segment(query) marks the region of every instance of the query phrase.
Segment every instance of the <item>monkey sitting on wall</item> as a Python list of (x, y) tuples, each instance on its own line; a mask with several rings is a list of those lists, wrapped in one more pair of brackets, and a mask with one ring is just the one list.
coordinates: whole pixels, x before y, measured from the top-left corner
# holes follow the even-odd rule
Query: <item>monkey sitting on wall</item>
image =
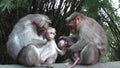
[[(80, 63), (80, 53), (77, 51), (73, 53), (73, 54), (69, 52), (69, 55), (68, 53), (66, 58), (68, 58), (63, 62), (67, 62), (72, 63), (72, 62), (74, 63), (70, 66), (69, 67), (69, 68), (73, 68), (75, 65)], [(66, 51), (68, 47), (69, 47), (75, 43), (74, 40), (69, 39), (68, 38), (66, 42), (66, 39), (61, 38), (58, 40), (60, 40), (58, 44), (58, 46), (63, 52), (64, 55)], [(68, 42), (69, 42), (69, 43), (68, 44)], [(72, 54), (72, 55), (71, 56), (71, 54)]]
[[(66, 51), (67, 51), (75, 53), (73, 52), (79, 52), (80, 59), (80, 63), (78, 64), (82, 64), (89, 65), (94, 64), (98, 62), (99, 62), (99, 61), (101, 57), (105, 52), (107, 48), (108, 44), (107, 38), (105, 32), (101, 26), (93, 19), (82, 14), (78, 12), (76, 12), (72, 13), (69, 17), (66, 18), (67, 24), (68, 28), (69, 26), (70, 32), (73, 34), (70, 36), (63, 36), (60, 38), (65, 39), (66, 39), (67, 43), (69, 43), (72, 41), (69, 42), (69, 40), (74, 40), (75, 42), (74, 44), (70, 45), (71, 46), (66, 49)], [(59, 44), (61, 43), (60, 41)]]
[(17, 57), (19, 52), (20, 52), (23, 47), (28, 45), (29, 43), (30, 45), (30, 41), (34, 40), (33, 39), (41, 40), (45, 40), (47, 39), (43, 38), (43, 36), (46, 30), (49, 26), (49, 25), (51, 22), (52, 21), (48, 18), (49, 17), (43, 14), (30, 14), (26, 15), (27, 16), (21, 18), (15, 25), (13, 29), (8, 38), (7, 45), (7, 51), (10, 56), (13, 60), (16, 60)]
[(43, 64), (47, 64), (48, 66), (54, 63), (56, 60), (58, 53), (63, 54), (63, 52), (59, 49), (58, 48), (55, 42), (54, 38), (56, 34), (56, 30), (54, 28), (50, 27), (49, 27), (46, 32), (45, 35), (45, 36), (47, 40), (48, 41), (42, 41), (42, 42), (38, 40), (34, 39), (35, 40), (31, 41), (31, 43), (23, 48), (22, 49), (19, 53), (18, 58), (17, 56), (17, 61), (22, 64), (28, 66), (42, 66)]

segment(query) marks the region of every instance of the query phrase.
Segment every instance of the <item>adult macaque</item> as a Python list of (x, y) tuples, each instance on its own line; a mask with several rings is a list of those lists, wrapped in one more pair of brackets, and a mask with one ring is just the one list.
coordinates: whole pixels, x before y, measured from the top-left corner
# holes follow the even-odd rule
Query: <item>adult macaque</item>
[(45, 31), (49, 26), (49, 23), (51, 23), (50, 19), (45, 15), (41, 14), (30, 14), (22, 18), (17, 22), (12, 31), (10, 35), (9, 36), (7, 43), (7, 51), (10, 56), (15, 60), (17, 59), (15, 58), (19, 55), (18, 54), (23, 47), (28, 45), (32, 40), (32, 39), (43, 40), (44, 40), (43, 36)]
[(48, 64), (48, 66), (49, 66), (55, 62), (57, 57), (58, 53), (63, 54), (63, 52), (59, 49), (58, 48), (55, 42), (54, 38), (56, 34), (56, 30), (54, 28), (50, 27), (49, 27), (46, 32), (45, 35), (45, 39), (46, 37), (47, 41), (41, 41), (43, 42), (40, 41), (39, 43), (39, 40), (34, 39), (29, 45), (24, 47), (20, 52), (17, 59), (18, 62), (24, 65), (31, 66), (43, 66), (43, 64)]
[[(97, 63), (100, 59), (100, 58), (105, 52), (107, 48), (108, 44), (107, 38), (105, 33), (102, 27), (93, 19), (89, 17), (85, 16), (82, 14), (78, 12), (76, 12), (72, 13), (69, 17), (66, 18), (67, 24), (67, 25), (70, 29), (70, 32), (73, 34), (70, 36), (63, 36), (60, 38), (67, 40), (65, 41), (70, 40), (74, 40), (75, 42), (74, 44), (67, 48), (67, 51), (71, 52), (70, 51), (74, 53), (75, 52), (79, 52), (80, 56), (80, 64), (93, 64)], [(69, 43), (69, 42), (70, 41), (66, 42)], [(60, 42), (59, 43), (60, 45)]]

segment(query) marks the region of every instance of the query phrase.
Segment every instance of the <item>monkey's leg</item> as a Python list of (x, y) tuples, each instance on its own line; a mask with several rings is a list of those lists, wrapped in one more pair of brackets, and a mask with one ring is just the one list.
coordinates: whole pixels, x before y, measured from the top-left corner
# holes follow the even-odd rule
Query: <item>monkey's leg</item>
[(85, 46), (80, 53), (80, 55), (81, 61), (80, 59), (81, 62), (79, 63), (84, 64), (94, 64), (98, 62), (99, 60), (99, 53), (97, 48), (96, 45), (90, 44), (89, 44)]
[(28, 52), (27, 61), (28, 64), (31, 63), (35, 66), (40, 66), (39, 57), (39, 52), (36, 46), (32, 45), (30, 45), (27, 47), (31, 49), (32, 50)]
[(67, 68), (72, 68), (77, 64), (80, 59), (81, 58), (77, 58), (73, 64), (69, 67)]
[(20, 53), (19, 53), (16, 61), (21, 64), (25, 65), (26, 66), (40, 66), (39, 57), (39, 52), (35, 46), (33, 45), (29, 45), (21, 49)]

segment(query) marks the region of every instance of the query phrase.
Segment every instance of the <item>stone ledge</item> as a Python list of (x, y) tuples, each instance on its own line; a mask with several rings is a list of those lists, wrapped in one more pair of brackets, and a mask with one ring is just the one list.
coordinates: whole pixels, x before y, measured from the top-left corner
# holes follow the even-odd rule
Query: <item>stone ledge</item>
[[(98, 63), (94, 65), (84, 66), (86, 65), (77, 65), (73, 68), (120, 68), (120, 61), (116, 61), (114, 62), (110, 62), (102, 63)], [(21, 65), (12, 64), (8, 65), (7, 64), (5, 65), (0, 65), (0, 68), (29, 68), (27, 67), (25, 67)], [(64, 64), (66, 63), (58, 63), (54, 64), (53, 68), (68, 68), (70, 66), (66, 65)], [(31, 68), (46, 68), (44, 67), (29, 67)]]

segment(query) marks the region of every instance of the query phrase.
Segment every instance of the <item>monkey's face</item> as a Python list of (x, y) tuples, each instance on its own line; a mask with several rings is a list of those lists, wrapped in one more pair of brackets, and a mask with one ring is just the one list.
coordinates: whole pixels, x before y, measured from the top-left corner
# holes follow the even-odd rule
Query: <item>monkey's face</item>
[(57, 33), (53, 30), (48, 30), (46, 34), (47, 39), (50, 40), (54, 39), (54, 38), (56, 34)]
[(38, 25), (37, 29), (38, 35), (45, 35), (45, 33), (47, 29), (49, 26), (49, 24), (47, 22), (46, 25), (45, 23), (43, 27), (39, 27)]
[(72, 20), (71, 20), (67, 22), (67, 26), (69, 27), (71, 33), (76, 33), (76, 20), (74, 19)]
[(41, 27), (37, 27), (37, 31), (38, 35), (45, 35), (46, 29), (47, 28)]

